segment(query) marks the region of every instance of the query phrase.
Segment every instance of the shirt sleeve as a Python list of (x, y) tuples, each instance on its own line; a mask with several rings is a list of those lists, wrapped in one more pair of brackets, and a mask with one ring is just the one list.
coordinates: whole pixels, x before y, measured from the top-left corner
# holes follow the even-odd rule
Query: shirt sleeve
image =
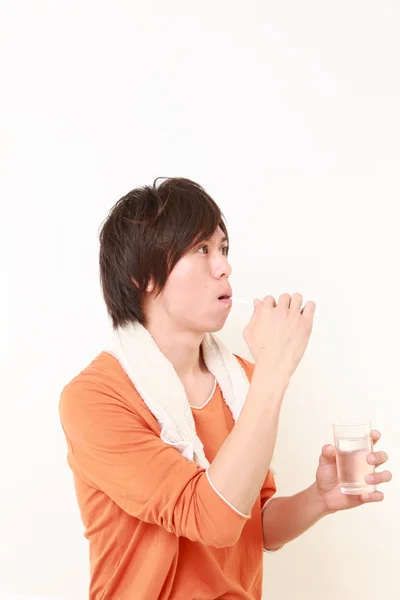
[(80, 380), (71, 382), (62, 392), (60, 400), (60, 416), (68, 447), (68, 461), (73, 472), (89, 484), (107, 494), (121, 509), (140, 520), (161, 526), (169, 532), (203, 544), (221, 548), (234, 545), (238, 540), (245, 524), (251, 516), (242, 515), (220, 497), (209, 482), (205, 469), (183, 457), (178, 450), (162, 441), (159, 436), (134, 409), (132, 405), (101, 383)]

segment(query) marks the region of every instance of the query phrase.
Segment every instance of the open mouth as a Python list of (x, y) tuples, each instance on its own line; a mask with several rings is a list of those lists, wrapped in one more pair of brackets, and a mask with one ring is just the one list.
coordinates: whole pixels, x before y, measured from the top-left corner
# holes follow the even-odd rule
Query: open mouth
[(231, 296), (227, 295), (223, 295), (218, 298), (219, 301), (229, 304), (231, 303)]

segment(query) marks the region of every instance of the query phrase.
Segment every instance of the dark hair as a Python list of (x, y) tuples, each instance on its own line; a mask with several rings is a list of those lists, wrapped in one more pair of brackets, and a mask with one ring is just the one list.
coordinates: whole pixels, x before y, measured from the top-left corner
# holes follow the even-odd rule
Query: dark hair
[(114, 328), (137, 321), (145, 326), (145, 316), (142, 304), (143, 295), (151, 279), (154, 283), (156, 292), (160, 293), (164, 287), (171, 271), (181, 257), (198, 243), (209, 239), (219, 226), (228, 240), (228, 234), (221, 211), (215, 202), (200, 185), (188, 179), (180, 178), (167, 178), (157, 187), (158, 177), (152, 185), (134, 189), (123, 197), (113, 206), (101, 227), (100, 236), (100, 277), (104, 300)]

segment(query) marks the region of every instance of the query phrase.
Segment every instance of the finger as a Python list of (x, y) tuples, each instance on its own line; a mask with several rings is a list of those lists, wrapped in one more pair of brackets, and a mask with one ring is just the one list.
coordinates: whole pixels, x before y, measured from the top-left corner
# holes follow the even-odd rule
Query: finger
[(388, 456), (386, 452), (382, 451), (378, 451), (370, 454), (367, 457), (367, 462), (372, 465), (379, 466), (383, 464), (388, 461)]
[(277, 305), (274, 297), (270, 295), (267, 296), (263, 298), (263, 304), (271, 308), (275, 308)]
[(364, 493), (361, 495), (361, 499), (363, 503), (375, 502), (379, 502), (383, 500), (384, 499), (384, 495), (382, 492), (378, 491), (373, 491), (375, 492), (368, 493)]
[(308, 301), (305, 306), (300, 310), (301, 314), (305, 316), (305, 318), (309, 320), (310, 321), (312, 321), (314, 317), (316, 306), (315, 302), (311, 301)]
[(287, 308), (289, 308), (291, 300), (291, 297), (289, 293), (285, 293), (281, 294), (278, 300), (278, 305), (283, 306)]
[(322, 450), (319, 460), (319, 465), (322, 466), (332, 465), (336, 460), (336, 456), (335, 447), (331, 445), (328, 444), (323, 447)]
[(290, 301), (290, 308), (296, 310), (300, 310), (303, 302), (303, 296), (299, 293), (294, 293)]
[(262, 301), (260, 299), (256, 298), (253, 301), (254, 310), (256, 311), (256, 309), (260, 307), (262, 305)]
[(380, 440), (381, 436), (380, 432), (377, 430), (372, 430), (371, 435), (373, 443), (374, 444), (375, 444)]
[(365, 481), (370, 484), (376, 484), (385, 483), (391, 481), (392, 477), (392, 473), (390, 471), (386, 470), (385, 471), (372, 473), (365, 476)]

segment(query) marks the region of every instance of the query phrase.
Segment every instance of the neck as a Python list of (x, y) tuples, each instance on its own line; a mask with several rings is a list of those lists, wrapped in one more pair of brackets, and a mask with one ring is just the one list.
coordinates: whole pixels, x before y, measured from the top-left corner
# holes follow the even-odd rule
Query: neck
[(203, 338), (203, 334), (196, 332), (178, 329), (175, 324), (168, 323), (161, 320), (155, 321), (150, 318), (146, 328), (154, 339), (157, 345), (166, 358), (171, 362), (181, 380), (207, 370), (203, 358), (201, 350), (201, 345)]

